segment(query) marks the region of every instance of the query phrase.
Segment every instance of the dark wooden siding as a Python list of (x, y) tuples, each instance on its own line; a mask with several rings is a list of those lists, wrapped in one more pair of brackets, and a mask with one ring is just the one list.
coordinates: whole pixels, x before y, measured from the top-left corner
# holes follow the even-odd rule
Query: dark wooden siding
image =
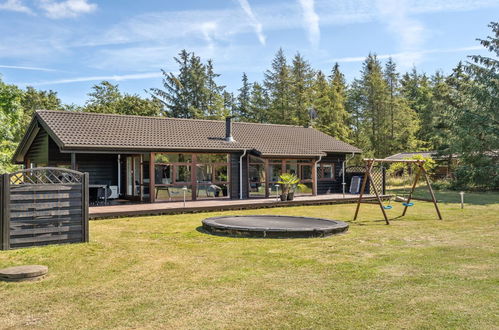
[(52, 138), (49, 137), (49, 139), (48, 144), (49, 142), (48, 152), (49, 162), (51, 166), (64, 165), (70, 165), (71, 163), (71, 155), (68, 153), (61, 153), (59, 148)]
[(76, 154), (77, 171), (89, 173), (90, 179), (90, 184), (99, 184), (118, 185), (117, 169), (118, 169), (117, 154)]
[[(239, 192), (240, 179), (239, 176), (240, 172), (239, 163), (242, 153), (231, 153), (230, 156), (230, 162), (231, 184), (230, 195), (231, 199), (240, 199)], [(243, 198), (248, 198), (248, 181), (247, 164), (248, 156), (246, 155), (243, 159)]]
[(334, 193), (338, 193), (342, 192), (342, 177), (341, 179), (340, 174), (342, 167), (342, 163), (345, 159), (345, 154), (329, 154), (321, 159), (320, 163), (330, 163), (334, 164), (334, 180), (318, 180), (317, 185), (317, 193), (320, 194)]
[[(118, 164), (118, 159), (116, 154), (84, 154), (76, 153), (76, 163), (77, 167), (76, 170), (89, 173), (90, 177), (90, 184), (101, 184), (118, 185), (118, 178), (117, 174)], [(50, 166), (71, 165), (71, 153), (61, 153), (58, 147), (52, 139), (49, 139), (49, 162)]]
[(25, 157), (27, 159), (29, 159), (29, 161), (37, 166), (47, 166), (49, 160), (48, 158), (49, 138), (45, 130), (41, 129), (33, 141)]

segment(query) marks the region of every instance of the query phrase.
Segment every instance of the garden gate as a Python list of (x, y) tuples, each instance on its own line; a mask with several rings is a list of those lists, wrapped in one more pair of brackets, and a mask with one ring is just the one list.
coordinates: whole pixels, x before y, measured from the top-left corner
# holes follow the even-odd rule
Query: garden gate
[(89, 180), (88, 173), (82, 173), (77, 171), (61, 168), (44, 167), (28, 169), (0, 175), (0, 250), (40, 245), (83, 242), (88, 242), (88, 186)]

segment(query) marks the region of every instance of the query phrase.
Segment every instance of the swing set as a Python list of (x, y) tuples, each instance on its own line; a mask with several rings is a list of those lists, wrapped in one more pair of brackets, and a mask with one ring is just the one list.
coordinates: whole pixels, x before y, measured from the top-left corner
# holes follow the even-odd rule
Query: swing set
[[(414, 163), (418, 168), (410, 191), (408, 194), (407, 198), (402, 204), (404, 208), (401, 216), (405, 216), (408, 207), (414, 206), (414, 202), (411, 202), (411, 198), (421, 174), (423, 174), (432, 199), (434, 205), (439, 219), (443, 220), (432, 188), (426, 171), (424, 167), (425, 160), (400, 160), (378, 159), (362, 159), (365, 163), (365, 171), (355, 213), (353, 221), (357, 219), (359, 210), (366, 187), (366, 183), (372, 181), (372, 169), (375, 163)], [(386, 224), (390, 224), (386, 211), (392, 209), (391, 200), (390, 198), (388, 205), (384, 205), (378, 192), (378, 190), (375, 185), (372, 185), (372, 189), (377, 199), (377, 201), (383, 214)]]

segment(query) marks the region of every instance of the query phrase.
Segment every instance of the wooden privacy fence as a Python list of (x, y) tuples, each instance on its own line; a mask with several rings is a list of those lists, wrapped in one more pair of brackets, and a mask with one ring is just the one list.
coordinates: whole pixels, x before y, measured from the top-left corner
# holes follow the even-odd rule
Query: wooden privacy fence
[(88, 242), (88, 187), (89, 179), (88, 174), (66, 169), (45, 167), (29, 169), (7, 174), (1, 174), (0, 181), (0, 249), (4, 250), (31, 246), (53, 244), (84, 242)]

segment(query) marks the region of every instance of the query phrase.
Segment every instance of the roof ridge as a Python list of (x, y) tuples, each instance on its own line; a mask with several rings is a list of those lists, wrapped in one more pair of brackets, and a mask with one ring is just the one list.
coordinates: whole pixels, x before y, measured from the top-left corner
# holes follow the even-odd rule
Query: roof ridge
[[(103, 113), (89, 112), (85, 112), (66, 110), (55, 110), (39, 109), (34, 112), (39, 113), (45, 112), (56, 113), (65, 113), (74, 114), (102, 116), (113, 117), (122, 117), (143, 118), (159, 120), (167, 120), (190, 121), (217, 122), (224, 122), (224, 119), (213, 119), (191, 118), (163, 117), (164, 116), (151, 116), (131, 115), (125, 114)], [(269, 126), (274, 126), (295, 127), (299, 128), (316, 129), (312, 127), (306, 127), (298, 125), (277, 124), (269, 123), (264, 123), (242, 122), (234, 121), (233, 124), (241, 124)]]

